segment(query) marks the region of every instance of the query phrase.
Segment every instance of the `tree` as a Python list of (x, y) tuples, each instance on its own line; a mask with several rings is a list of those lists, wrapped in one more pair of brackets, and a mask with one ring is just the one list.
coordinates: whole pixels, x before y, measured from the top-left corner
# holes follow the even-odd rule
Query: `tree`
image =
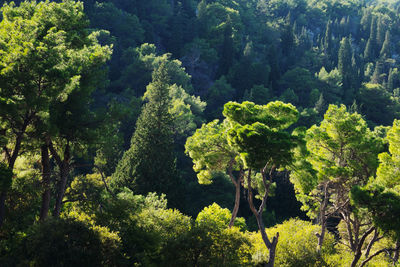
[(371, 61), (375, 59), (377, 55), (376, 54), (377, 46), (376, 41), (377, 43), (377, 25), (377, 20), (376, 16), (372, 16), (370, 27), (370, 33), (368, 41), (364, 51), (364, 57), (365, 61)]
[(171, 104), (171, 100), (169, 95), (170, 79), (165, 61), (164, 61), (153, 73), (153, 81), (148, 85), (145, 97), (148, 101), (143, 108), (136, 124), (136, 129), (132, 137), (131, 146), (124, 154), (117, 167), (115, 172), (112, 176), (112, 183), (115, 189), (120, 189), (125, 186), (131, 190), (136, 194), (146, 194), (150, 192), (165, 193), (172, 200), (176, 200), (178, 180), (175, 165), (175, 161), (173, 137), (173, 118), (169, 111)]
[[(298, 199), (302, 201), (304, 209), (308, 210), (310, 216), (317, 217), (321, 225), (321, 231), (319, 235), (318, 248), (322, 245), (329, 218), (336, 217), (341, 220), (346, 231), (339, 233), (342, 239), (350, 249), (353, 254), (352, 266), (355, 266), (363, 254), (362, 250), (368, 237), (377, 230), (367, 218), (358, 215), (351, 203), (349, 194), (354, 185), (366, 185), (378, 166), (378, 155), (383, 149), (382, 140), (374, 135), (368, 128), (366, 123), (359, 114), (347, 112), (344, 105), (340, 106), (330, 105), (324, 116), (324, 119), (319, 126), (315, 125), (308, 129), (305, 136), (307, 150), (303, 150), (296, 153), (297, 165), (291, 174), (291, 179), (295, 186)], [(376, 240), (372, 240), (369, 246), (373, 246)]]
[(229, 223), (229, 227), (232, 227), (238, 212), (240, 204), (240, 197), (241, 187), (244, 180), (244, 168), (242, 160), (239, 157), (238, 151), (228, 143), (228, 138), (227, 133), (229, 129), (229, 125), (227, 121), (219, 123), (218, 119), (204, 125), (194, 133), (194, 135), (188, 138), (185, 145), (186, 152), (192, 159), (194, 164), (193, 169), (198, 173), (197, 175), (199, 183), (203, 184), (207, 184), (211, 183), (215, 173), (219, 171), (227, 173), (235, 188), (235, 203), (232, 211), (232, 215)]
[[(298, 112), (293, 105), (275, 101), (263, 106), (257, 105), (251, 102), (244, 102), (241, 104), (233, 102), (229, 102), (225, 104), (223, 113), (230, 125), (230, 129), (228, 133), (228, 142), (240, 152), (240, 157), (248, 171), (246, 179), (248, 194), (248, 201), (250, 208), (256, 219), (260, 233), (265, 244), (269, 251), (269, 259), (268, 266), (274, 266), (275, 251), (279, 236), (279, 232), (270, 240), (266, 232), (262, 216), (267, 200), (271, 193), (274, 176), (277, 168), (286, 166), (292, 163), (293, 156), (292, 151), (297, 144), (297, 138), (285, 130), (297, 120), (298, 116)], [(258, 191), (258, 197), (262, 200), (260, 205), (257, 209), (254, 203), (254, 190)], [(258, 171), (259, 175), (254, 176)]]
[(209, 90), (207, 97), (207, 102), (208, 104), (205, 112), (208, 118), (212, 118), (212, 119), (221, 117), (222, 107), (227, 101), (233, 100), (235, 92), (234, 88), (228, 83), (226, 78), (223, 76), (216, 81)]
[(380, 51), (380, 57), (386, 58), (391, 57), (391, 52), (390, 47), (391, 43), (390, 38), (390, 32), (388, 31), (386, 31), (385, 38), (382, 47)]
[(379, 166), (376, 175), (376, 179), (372, 179), (365, 187), (355, 187), (351, 192), (351, 198), (358, 209), (362, 212), (362, 209), (367, 209), (369, 214), (372, 218), (375, 224), (381, 231), (389, 233), (395, 243), (394, 248), (383, 248), (364, 260), (363, 264), (368, 262), (372, 257), (382, 253), (394, 252), (393, 259), (394, 265), (399, 261), (400, 245), (399, 217), (400, 211), (400, 176), (397, 166), (399, 165), (400, 131), (400, 122), (396, 119), (386, 136), (389, 146), (389, 151), (379, 154)]
[[(324, 245), (322, 255), (315, 250), (315, 244), (317, 240), (317, 236), (315, 234), (318, 230), (318, 225), (313, 224), (310, 222), (297, 219), (291, 219), (284, 222), (268, 229), (267, 228), (267, 233), (272, 236), (278, 232), (280, 237), (277, 247), (276, 266), (328, 266), (324, 260), (327, 256), (331, 255), (335, 252), (334, 245), (336, 242), (333, 235), (329, 232)], [(268, 260), (267, 252), (265, 248), (262, 248), (262, 242), (256, 233), (250, 233), (252, 240), (252, 251), (253, 255), (262, 255), (257, 257), (255, 262), (260, 265)]]
[(385, 89), (382, 85), (377, 84), (365, 83), (360, 89), (358, 94), (357, 101), (360, 105), (361, 112), (365, 115), (367, 120), (370, 125), (390, 125), (393, 121), (399, 114), (399, 106)]
[[(68, 140), (74, 142), (87, 132), (79, 127), (84, 120), (86, 125), (89, 117), (85, 115), (91, 94), (97, 85), (98, 75), (103, 72), (102, 67), (111, 54), (111, 48), (107, 46), (101, 46), (97, 40), (98, 32), (88, 33), (88, 22), (83, 12), (83, 4), (70, 1), (60, 3), (36, 2), (24, 2), (18, 7), (6, 4), (2, 9), (3, 13), (3, 19), (0, 25), (1, 32), (0, 37), (3, 43), (1, 57), (2, 78), (1, 93), (4, 101), (2, 119), (7, 129), (17, 134), (10, 138), (10, 144), (15, 143), (15, 147), (11, 150), (6, 146), (4, 147), (11, 170), (21, 148), (22, 140), (26, 138), (27, 128), (31, 138), (36, 138), (42, 151), (44, 165), (48, 165), (46, 151), (53, 138), (63, 138), (75, 131), (75, 135)], [(47, 215), (49, 196), (49, 181), (46, 170), (43, 178), (44, 188), (42, 218)], [(75, 124), (72, 128), (70, 124), (73, 117)], [(59, 125), (59, 119), (63, 119), (63, 124)], [(31, 139), (30, 144), (36, 143)], [(3, 199), (0, 204), (3, 207)]]
[(345, 103), (351, 103), (354, 98), (354, 71), (352, 67), (352, 49), (349, 37), (344, 37), (340, 43), (340, 46), (338, 54), (338, 70), (342, 78), (342, 84), (344, 93), (343, 98)]
[(227, 74), (232, 64), (234, 56), (234, 45), (232, 35), (233, 35), (232, 22), (230, 17), (228, 14), (227, 19), (227, 20), (224, 26), (223, 37), (223, 42), (221, 48), (219, 65), (219, 69), (217, 75), (217, 77), (219, 77)]
[(326, 28), (324, 40), (324, 48), (325, 54), (329, 57), (331, 53), (332, 47), (332, 22), (329, 20), (327, 23)]
[[(316, 86), (315, 77), (307, 69), (296, 67), (286, 72), (281, 78), (280, 83), (283, 89), (287, 90), (288, 88), (293, 89), (294, 93), (298, 98), (298, 104), (303, 107), (307, 106), (309, 101), (309, 97), (310, 93)], [(297, 104), (296, 102), (292, 104)]]

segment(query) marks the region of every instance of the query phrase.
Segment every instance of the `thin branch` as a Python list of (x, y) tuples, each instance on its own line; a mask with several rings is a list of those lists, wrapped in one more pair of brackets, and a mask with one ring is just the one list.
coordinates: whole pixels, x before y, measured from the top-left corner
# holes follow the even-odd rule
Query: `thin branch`
[(367, 264), (371, 259), (380, 254), (384, 252), (396, 251), (395, 250), (397, 249), (388, 249), (387, 248), (379, 250), (370, 256), (361, 263), (360, 267), (366, 266), (364, 265)]

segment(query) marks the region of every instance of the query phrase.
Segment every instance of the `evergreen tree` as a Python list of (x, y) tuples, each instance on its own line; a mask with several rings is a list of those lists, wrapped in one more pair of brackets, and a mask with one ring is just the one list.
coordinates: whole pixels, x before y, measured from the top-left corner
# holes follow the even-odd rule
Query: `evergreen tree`
[(377, 24), (376, 37), (377, 47), (381, 47), (384, 41), (385, 37), (385, 26), (383, 22), (382, 21), (382, 17), (380, 16), (377, 20)]
[(372, 59), (372, 55), (373, 53), (372, 49), (373, 45), (373, 40), (369, 38), (367, 42), (366, 46), (364, 50), (364, 58), (366, 62), (367, 60), (367, 62)]
[(380, 84), (382, 81), (383, 68), (384, 68), (382, 60), (378, 60), (376, 63), (376, 64), (373, 75), (371, 79), (371, 83), (376, 84)]
[(145, 97), (148, 101), (143, 108), (136, 125), (136, 129), (131, 140), (131, 147), (124, 154), (117, 167), (115, 172), (112, 177), (112, 186), (115, 191), (125, 186), (132, 190), (136, 194), (146, 194), (150, 192), (165, 193), (170, 200), (174, 199), (173, 195), (176, 189), (178, 179), (176, 171), (173, 138), (173, 118), (169, 112), (171, 101), (169, 95), (169, 86), (170, 79), (166, 64), (164, 61), (153, 73), (153, 81), (148, 85)]
[(285, 56), (289, 56), (293, 49), (295, 45), (295, 38), (293, 30), (293, 27), (288, 23), (286, 23), (281, 32), (281, 45), (282, 51)]
[(388, 77), (388, 81), (386, 85), (386, 88), (388, 92), (392, 93), (394, 88), (394, 70), (391, 68), (390, 68)]
[(370, 31), (370, 35), (366, 46), (364, 52), (364, 58), (366, 61), (370, 61), (374, 59), (376, 56), (376, 17), (373, 17), (371, 22)]
[(366, 34), (363, 36), (368, 37), (370, 33), (371, 22), (372, 20), (371, 9), (364, 9), (363, 11), (363, 15), (360, 22), (362, 29), (362, 31)]
[(353, 82), (352, 56), (352, 50), (350, 40), (347, 36), (341, 40), (338, 56), (338, 70), (342, 77), (342, 84), (344, 91), (344, 98), (343, 100), (347, 103), (352, 101), (354, 93)]
[(330, 52), (332, 48), (332, 25), (331, 21), (328, 21), (326, 28), (324, 43), (324, 47), (325, 53), (326, 55), (330, 55)]
[(220, 56), (221, 54), (219, 65), (219, 69), (217, 77), (219, 77), (227, 74), (229, 70), (232, 65), (234, 54), (234, 50), (232, 34), (233, 34), (232, 25), (232, 21), (229, 15), (228, 16), (224, 29), (224, 35), (223, 43), (221, 49)]
[(385, 38), (385, 39), (383, 43), (382, 47), (380, 51), (380, 57), (386, 58), (391, 56), (390, 49), (390, 35), (389, 31), (386, 31)]

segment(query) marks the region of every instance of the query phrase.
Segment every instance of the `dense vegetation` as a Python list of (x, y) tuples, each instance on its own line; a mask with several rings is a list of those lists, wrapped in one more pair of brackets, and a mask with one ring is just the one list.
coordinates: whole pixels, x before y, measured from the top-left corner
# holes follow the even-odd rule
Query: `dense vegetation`
[(0, 29), (0, 143), (2, 150), (0, 161), (0, 266), (360, 266), (398, 266), (400, 250), (400, 107), (400, 2), (379, 0), (146, 0), (87, 0), (80, 2), (65, 1), (2, 1)]

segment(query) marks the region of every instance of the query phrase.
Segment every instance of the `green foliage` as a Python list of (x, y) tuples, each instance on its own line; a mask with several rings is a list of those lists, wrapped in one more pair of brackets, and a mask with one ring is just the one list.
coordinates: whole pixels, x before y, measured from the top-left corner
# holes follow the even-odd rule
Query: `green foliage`
[(396, 166), (398, 166), (399, 162), (398, 156), (400, 153), (400, 138), (399, 140), (400, 132), (400, 122), (397, 120), (393, 121), (393, 125), (388, 132), (386, 138), (389, 143), (389, 153), (383, 153), (379, 155), (379, 159), (380, 163), (377, 172), (376, 182), (384, 187), (393, 189), (399, 192), (400, 178), (400, 174)]
[[(250, 265), (250, 252), (249, 250), (251, 245), (245, 233), (241, 232), (239, 229), (245, 229), (244, 219), (238, 217), (234, 227), (228, 228), (227, 226), (231, 216), (229, 210), (221, 208), (215, 203), (210, 206), (205, 208), (199, 213), (191, 230), (182, 237), (179, 243), (183, 246), (177, 256), (178, 262), (185, 261), (184, 265), (190, 265), (197, 262), (198, 266), (246, 266)], [(186, 243), (190, 247), (185, 247)]]
[(397, 165), (398, 167), (399, 143), (399, 132), (400, 126), (399, 121), (395, 120), (393, 125), (387, 133), (387, 137), (386, 138), (389, 143), (389, 152), (381, 153), (379, 156), (380, 163), (377, 172), (376, 179), (371, 181), (366, 187), (354, 187), (351, 193), (351, 196), (356, 205), (367, 209), (370, 214), (371, 212), (375, 224), (384, 231), (391, 231), (395, 236), (397, 241), (400, 237), (399, 228), (399, 223), (398, 219), (400, 212), (399, 199), (400, 201), (400, 180)]
[[(381, 139), (376, 137), (368, 128), (365, 122), (359, 114), (355, 113), (351, 114), (347, 112), (345, 106), (339, 106), (330, 105), (319, 127), (315, 125), (308, 129), (305, 135), (306, 145), (307, 149), (303, 148), (296, 151), (296, 157), (298, 160), (291, 175), (291, 180), (294, 184), (297, 194), (297, 198), (304, 204), (303, 209), (310, 211), (309, 215), (312, 216), (315, 209), (319, 210), (319, 185), (327, 181), (335, 184), (340, 185), (340, 189), (333, 190), (330, 194), (339, 194), (343, 196), (347, 195), (353, 185), (365, 185), (371, 176), (373, 176), (378, 166), (378, 160), (377, 155), (381, 152), (383, 148)], [(340, 202), (346, 200), (342, 198), (335, 200)], [(300, 135), (304, 134), (299, 132)]]
[[(317, 232), (319, 227), (308, 222), (297, 219), (291, 219), (275, 226), (275, 227), (267, 229), (267, 233), (269, 236), (273, 236), (279, 231), (279, 241), (277, 245), (276, 257), (275, 262), (276, 266), (327, 266), (324, 259), (328, 255), (332, 255), (334, 252), (335, 239), (330, 233), (326, 238), (321, 254), (316, 251), (315, 246), (317, 239), (314, 232)], [(267, 250), (263, 244), (260, 235), (251, 232), (251, 238), (254, 245), (252, 249), (252, 262), (256, 264), (261, 264), (268, 261), (268, 255)]]
[(82, 211), (89, 214), (97, 210), (102, 203), (104, 190), (104, 182), (108, 182), (109, 178), (103, 182), (101, 175), (97, 173), (92, 174), (82, 175), (75, 177), (71, 183), (70, 187), (66, 190), (65, 195), (66, 209), (75, 209), (77, 208)]
[(250, 101), (260, 105), (265, 104), (271, 100), (271, 94), (270, 89), (267, 88), (262, 85), (254, 85), (249, 91), (245, 91), (245, 93), (243, 99), (245, 101)]
[(225, 104), (223, 113), (231, 124), (231, 128), (228, 133), (228, 140), (230, 144), (237, 148), (245, 165), (251, 168), (260, 169), (264, 167), (267, 163), (284, 166), (288, 164), (293, 156), (291, 150), (295, 147), (294, 139), (285, 129), (298, 120), (298, 112), (293, 105), (278, 101), (262, 106), (256, 105), (251, 102), (244, 102), (241, 104), (233, 102), (229, 102)]
[[(153, 194), (144, 197), (148, 192), (167, 193), (172, 206), (188, 206), (192, 215), (215, 201), (226, 208), (232, 205), (234, 199), (229, 193), (233, 188), (227, 175), (230, 170), (238, 177), (252, 167), (251, 186), (240, 180), (239, 185), (256, 189), (258, 198), (268, 189), (282, 195), (279, 182), (283, 176), (272, 174), (276, 180), (264, 184), (259, 168), (275, 165), (288, 168), (299, 199), (312, 218), (319, 214), (324, 197), (322, 189), (327, 186), (327, 214), (345, 213), (338, 227), (340, 242), (347, 243), (350, 239), (344, 220), (381, 227), (379, 235), (398, 232), (398, 185), (397, 120), (388, 133), (386, 128), (378, 127), (373, 132), (368, 129), (381, 124), (390, 125), (399, 114), (399, 55), (400, 20), (398, 3), (385, 1), (329, 0), (264, 0), (256, 1), (236, 0), (157, 0), (88, 1), (81, 2), (67, 1), (17, 2), (3, 5), (0, 26), (0, 142), (3, 154), (0, 170), (0, 189), (7, 190), (5, 220), (1, 229), (0, 256), (9, 265), (45, 265), (52, 253), (51, 240), (57, 250), (62, 241), (53, 228), (77, 241), (77, 259), (85, 262), (71, 262), (73, 250), (59, 253), (67, 265), (103, 265), (180, 266), (245, 266), (266, 263), (267, 255), (261, 239), (236, 227), (228, 229), (229, 211), (214, 204), (206, 208), (193, 220), (176, 210), (168, 210), (166, 199)], [(317, 227), (303, 222), (291, 221), (278, 226), (279, 236), (276, 266), (349, 266), (355, 255), (344, 245), (336, 245), (334, 254), (330, 234), (320, 255), (315, 251)], [(68, 143), (71, 147), (70, 175), (75, 179), (68, 180), (63, 212), (64, 222), (50, 222), (36, 225), (42, 191), (40, 158), (36, 150), (49, 137), (58, 152)], [(196, 179), (183, 152), (183, 142), (204, 122), (186, 143), (186, 151), (193, 160), (199, 182), (212, 185), (193, 185)], [(344, 107), (330, 107), (320, 125), (321, 115), (331, 103), (351, 105), (365, 116), (366, 123), (360, 115), (348, 113)], [(51, 158), (51, 188), (52, 198), (59, 180), (60, 166), (54, 167), (55, 158)], [(370, 252), (393, 247), (393, 243), (385, 237), (375, 244)], [(91, 167), (73, 170), (73, 166), (90, 165), (94, 162), (105, 175), (87, 173)], [(353, 224), (354, 240), (358, 240), (368, 227)], [(387, 266), (383, 252), (368, 264), (372, 266)], [(274, 199), (268, 199), (268, 207), (282, 210), (290, 196), (274, 206)], [(265, 212), (272, 224), (282, 219), (273, 212)], [(309, 130), (299, 129), (290, 134), (294, 123), (309, 127), (314, 124)], [(256, 103), (227, 103), (222, 117), (223, 104), (236, 100), (248, 100)], [(202, 120), (205, 104), (198, 96), (207, 99), (206, 117), (212, 122)], [(390, 151), (379, 156), (380, 166), (375, 177), (378, 156), (388, 145)], [(293, 106), (279, 102), (266, 103), (276, 99), (297, 105), (299, 113)], [(238, 213), (248, 216), (247, 206), (242, 205)], [(103, 64), (111, 57), (111, 43), (115, 51), (107, 67)], [(112, 183), (113, 192), (106, 190), (105, 183)], [(86, 238), (95, 247), (84, 247)], [(146, 102), (135, 128), (142, 104)], [(372, 240), (370, 235), (361, 250)], [(123, 155), (123, 149), (130, 145), (130, 149)], [(179, 177), (186, 178), (181, 187)], [(87, 260), (79, 254), (88, 253)]]
[(376, 84), (366, 83), (360, 89), (358, 99), (359, 103), (361, 107), (361, 111), (366, 117), (370, 121), (370, 125), (378, 125), (378, 123), (385, 125), (390, 125), (397, 116), (398, 116), (400, 109), (399, 103), (392, 98), (382, 85)]
[[(204, 208), (197, 216), (196, 221), (196, 225), (200, 227), (207, 227), (219, 229), (224, 229), (228, 225), (231, 218), (231, 212), (227, 209), (222, 209), (218, 204), (214, 203), (209, 206)], [(246, 230), (246, 224), (244, 218), (235, 218), (234, 226), (239, 228), (242, 231)]]
[(281, 100), (285, 102), (293, 104), (297, 104), (299, 102), (299, 98), (298, 97), (295, 93), (291, 88), (289, 88), (285, 90), (280, 97)]
[(309, 96), (312, 90), (316, 88), (315, 78), (307, 69), (301, 68), (295, 68), (286, 72), (281, 78), (281, 85), (283, 89), (293, 89), (294, 93), (298, 98), (298, 102), (293, 102), (293, 104), (297, 104), (304, 107), (308, 105)]
[(102, 254), (102, 246), (99, 235), (94, 231), (90, 229), (84, 224), (80, 222), (72, 220), (57, 219), (53, 219), (34, 226), (22, 241), (20, 253), (16, 259), (16, 264), (35, 266), (69, 266), (74, 265), (97, 266), (102, 264), (102, 257), (108, 257)]
[(216, 81), (215, 82), (209, 90), (207, 98), (207, 103), (208, 103), (207, 107), (206, 112), (209, 118), (219, 118), (221, 117), (221, 113), (223, 109), (222, 106), (227, 102), (233, 99), (234, 94), (234, 90), (231, 86), (227, 81), (224, 75), (221, 78)]
[(12, 182), (13, 173), (5, 163), (1, 162), (0, 163), (0, 190), (2, 191), (6, 190), (11, 186)]
[[(2, 44), (0, 53), (1, 91), (2, 106), (0, 112), (4, 129), (8, 132), (15, 128), (24, 133), (29, 125), (35, 122), (35, 130), (40, 133), (45, 130), (52, 135), (58, 134), (72, 141), (90, 139), (92, 133), (87, 121), (93, 119), (93, 115), (89, 110), (90, 96), (98, 84), (99, 76), (104, 74), (103, 64), (111, 56), (111, 46), (101, 46), (97, 40), (99, 32), (88, 33), (88, 22), (83, 12), (83, 4), (70, 1), (60, 3), (40, 2), (24, 2), (18, 7), (12, 4), (5, 4), (2, 9), (3, 14), (0, 26), (0, 40)], [(31, 133), (34, 129), (28, 129)]]
[(370, 186), (365, 188), (355, 187), (352, 189), (351, 194), (352, 201), (359, 207), (366, 208), (372, 215), (375, 224), (383, 231), (389, 231), (393, 233), (397, 241), (400, 237), (399, 225), (400, 227), (400, 222), (399, 218), (400, 212), (400, 196), (398, 191), (391, 190), (386, 188), (382, 186)]
[(345, 103), (350, 103), (354, 96), (354, 77), (352, 69), (352, 50), (350, 38), (344, 37), (340, 43), (340, 46), (338, 54), (338, 70), (342, 78), (342, 82), (344, 90), (344, 95), (342, 96)]
[(118, 8), (111, 2), (95, 2), (94, 8), (90, 13), (91, 23), (93, 27), (110, 31), (111, 34), (116, 37), (116, 44), (118, 44), (118, 48), (122, 47), (126, 48), (130, 46), (132, 47), (142, 42), (144, 38), (144, 30), (141, 24), (137, 15), (130, 13)]
[(35, 222), (38, 216), (41, 191), (37, 189), (41, 187), (40, 178), (41, 170), (37, 163), (40, 159), (40, 155), (30, 154), (24, 156), (20, 156), (16, 161), (14, 169), (14, 175), (11, 186), (8, 192), (8, 197), (6, 201), (7, 207), (6, 219), (3, 226), (4, 231), (12, 240), (12, 236), (18, 232), (22, 232)]
[[(380, 141), (375, 138), (360, 115), (356, 113), (351, 114), (347, 112), (345, 106), (339, 106), (330, 105), (320, 126), (313, 126), (307, 132), (306, 138), (308, 150), (311, 152), (310, 161), (314, 166), (318, 174), (318, 179), (322, 180), (327, 179), (348, 179), (352, 177), (360, 177), (359, 180), (353, 182), (367, 182), (367, 179), (372, 175), (377, 167), (377, 154), (382, 149)], [(335, 154), (340, 150), (340, 154)], [(353, 156), (355, 152), (357, 156)]]
[(193, 96), (188, 94), (183, 88), (175, 84), (170, 87), (170, 96), (172, 100), (172, 104), (169, 110), (174, 119), (174, 131), (179, 135), (185, 137), (193, 132), (202, 121), (201, 116), (206, 106), (205, 102), (201, 101), (200, 97)]
[(228, 143), (227, 134), (228, 128), (228, 123), (225, 121), (221, 123), (217, 120), (215, 120), (207, 124), (205, 124), (199, 129), (197, 129), (193, 136), (188, 138), (185, 146), (186, 152), (192, 159), (194, 164), (193, 169), (198, 172), (197, 176), (200, 184), (208, 184), (212, 182), (213, 172), (222, 171), (226, 170), (231, 160), (237, 158), (237, 152)]
[(340, 101), (342, 94), (343, 96), (342, 85), (342, 77), (340, 73), (336, 68), (327, 73), (326, 68), (322, 67), (318, 74), (318, 79), (324, 83), (324, 95), (330, 103), (335, 103), (339, 101)]
[(135, 132), (133, 135), (130, 149), (125, 152), (117, 167), (115, 172), (112, 177), (112, 184), (114, 188), (118, 190), (125, 186), (129, 187), (135, 194), (146, 194), (150, 192), (166, 193), (172, 201), (176, 197), (177, 191), (178, 179), (175, 167), (175, 157), (173, 147), (173, 120), (172, 116), (169, 112), (171, 105), (171, 101), (169, 95), (170, 78), (166, 63), (162, 63), (159, 67), (153, 74), (153, 82), (149, 84), (145, 96), (148, 102), (144, 107), (141, 114), (138, 119)]

